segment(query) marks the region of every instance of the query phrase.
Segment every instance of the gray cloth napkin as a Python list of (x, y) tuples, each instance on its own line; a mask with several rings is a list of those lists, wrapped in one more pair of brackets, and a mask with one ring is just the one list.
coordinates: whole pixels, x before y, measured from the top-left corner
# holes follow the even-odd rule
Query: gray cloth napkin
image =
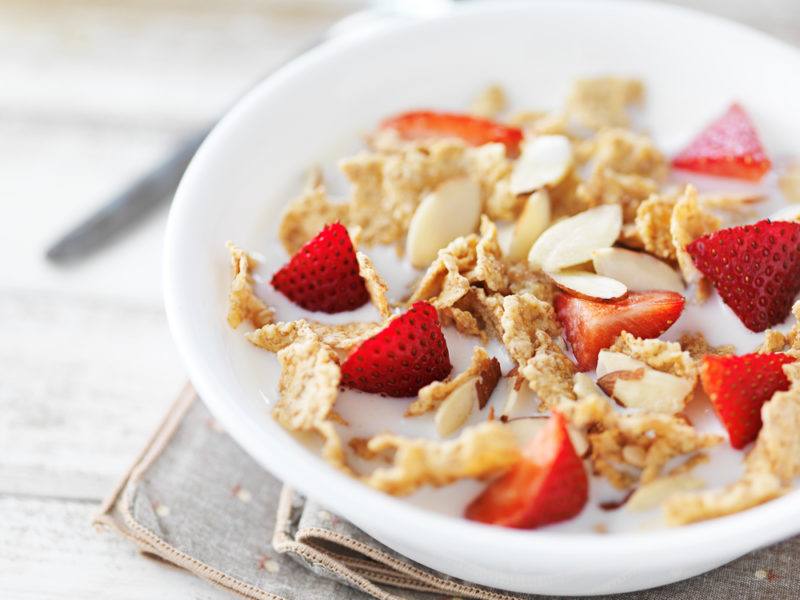
[[(326, 511), (323, 506), (290, 490), (261, 468), (218, 426), (191, 388), (186, 388), (135, 463), (101, 508), (96, 524), (113, 529), (137, 544), (141, 550), (185, 569), (244, 598), (274, 600), (379, 598), (385, 600), (421, 600), (435, 598), (473, 598), (483, 600), (544, 597), (512, 594), (475, 585), (442, 575), (395, 553), (349, 523)], [(748, 555), (714, 571), (683, 582), (633, 594), (606, 596), (606, 600), (638, 598), (648, 600), (708, 598), (718, 600), (769, 598), (781, 600), (800, 597), (800, 537)]]

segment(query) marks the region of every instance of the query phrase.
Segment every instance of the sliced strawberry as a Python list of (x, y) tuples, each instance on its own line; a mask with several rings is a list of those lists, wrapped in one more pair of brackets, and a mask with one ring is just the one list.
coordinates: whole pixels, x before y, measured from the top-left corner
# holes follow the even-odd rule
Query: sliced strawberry
[(741, 356), (722, 356), (708, 355), (703, 358), (701, 369), (701, 380), (704, 389), (709, 396), (720, 419), (728, 432), (731, 445), (739, 450), (756, 438), (762, 425), (761, 406), (770, 399), (775, 392), (788, 390), (791, 384), (782, 369), (783, 364), (795, 361), (793, 357), (780, 353), (770, 354), (749, 354)]
[(688, 146), (673, 159), (672, 163), (675, 168), (711, 175), (757, 181), (770, 169), (771, 163), (764, 150), (752, 121), (740, 105), (733, 103), (725, 114), (705, 128)]
[(293, 256), (289, 262), (273, 275), (271, 282), (272, 286), (295, 303), (308, 310), (334, 313), (356, 309), (366, 303), (369, 297), (365, 283), (359, 274), (359, 267), (353, 246), (345, 227), (338, 223), (325, 226), (318, 235), (308, 242)]
[(681, 315), (685, 302), (684, 297), (678, 293), (667, 291), (649, 291), (647, 292), (633, 292), (620, 299), (611, 301), (601, 301), (582, 298), (563, 293), (555, 298), (555, 309), (559, 320), (564, 328), (565, 336), (575, 355), (579, 370), (584, 371), (596, 368), (598, 353), (612, 344), (623, 330), (644, 339), (657, 337), (669, 328)]
[(489, 484), (480, 495), (469, 504), (465, 513), (466, 518), (484, 523), (517, 528), (530, 529), (572, 518), (581, 512), (588, 499), (588, 479), (582, 462), (576, 453), (570, 440), (564, 419), (560, 414), (554, 413), (545, 426), (525, 447), (521, 460), (509, 471)]
[(412, 111), (388, 118), (381, 123), (380, 129), (394, 129), (404, 140), (416, 140), (437, 137), (457, 137), (473, 147), (493, 142), (503, 143), (506, 147), (509, 156), (517, 156), (523, 135), (521, 128), (504, 126), (491, 120), (464, 114), (428, 111)]
[(755, 224), (724, 229), (701, 237), (689, 244), (686, 248), (697, 268), (714, 284), (722, 299), (751, 331), (759, 332), (785, 320), (800, 289), (800, 223), (795, 222), (763, 220)]
[(407, 312), (391, 321), (384, 329), (362, 343), (350, 354), (341, 367), (343, 385), (367, 392), (378, 393), (394, 397), (406, 397), (416, 395), (420, 389), (431, 382), (444, 379), (452, 370), (447, 345), (441, 329), (436, 309), (427, 302), (417, 302)]

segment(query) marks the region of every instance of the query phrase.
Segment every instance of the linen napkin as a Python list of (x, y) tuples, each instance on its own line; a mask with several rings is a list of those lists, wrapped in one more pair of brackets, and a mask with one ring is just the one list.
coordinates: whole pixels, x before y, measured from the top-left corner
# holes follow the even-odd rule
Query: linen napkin
[[(103, 504), (95, 521), (98, 526), (112, 529), (137, 544), (144, 554), (152, 555), (187, 570), (244, 598), (261, 600), (340, 599), (376, 598), (384, 600), (420, 600), (451, 598), (494, 600), (543, 598), (488, 589), (437, 573), (392, 551), (317, 503), (282, 485), (252, 459), (217, 424), (191, 388), (186, 387), (129, 471)], [(800, 597), (800, 537), (752, 553), (710, 573), (671, 585), (632, 594), (605, 596), (606, 600), (637, 598), (647, 600), (705, 598), (716, 600), (771, 598), (780, 600)]]

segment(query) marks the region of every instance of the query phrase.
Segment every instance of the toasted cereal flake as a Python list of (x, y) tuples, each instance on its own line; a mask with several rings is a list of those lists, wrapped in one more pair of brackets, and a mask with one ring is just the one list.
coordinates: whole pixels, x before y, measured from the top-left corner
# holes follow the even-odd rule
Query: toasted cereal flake
[(491, 219), (504, 220), (514, 220), (519, 213), (525, 201), (525, 197), (512, 193), (510, 187), (510, 176), (514, 163), (507, 157), (505, 145), (498, 143), (494, 143), (468, 149), (466, 154), (467, 160), (467, 170), (478, 182), (481, 188), (481, 194), (486, 212)]
[(471, 234), (467, 236), (457, 238), (440, 251), (419, 282), (408, 303), (412, 303), (421, 300), (432, 300), (432, 304), (439, 309), (452, 305), (470, 290), (470, 281), (462, 274), (474, 269), (477, 264), (477, 252), (476, 248), (480, 240), (477, 235)]
[(469, 380), (478, 376), (487, 369), (487, 365), (493, 360), (482, 346), (476, 346), (473, 351), (471, 362), (467, 369), (451, 379), (444, 381), (435, 381), (420, 389), (418, 393), (418, 398), (409, 405), (406, 411), (405, 416), (417, 416), (436, 409), (451, 392)]
[(726, 355), (735, 354), (736, 348), (732, 345), (711, 346), (702, 333), (698, 332), (684, 333), (679, 339), (679, 343), (683, 350), (689, 353), (695, 361), (699, 361), (704, 356), (708, 354), (717, 355)]
[(279, 382), (280, 397), (273, 407), (272, 416), (286, 429), (297, 432), (315, 432), (326, 440), (322, 452), (325, 459), (338, 468), (346, 469), (344, 450), (340, 439), (331, 420), (334, 404), (337, 397), (341, 374), (336, 355), (332, 348), (322, 343), (309, 327), (303, 327), (295, 341), (277, 352), (277, 357), (282, 369)]
[(658, 195), (654, 194), (640, 204), (637, 209), (635, 220), (636, 228), (645, 250), (663, 259), (676, 260), (676, 253), (670, 230), (672, 214), (677, 199), (670, 195)]
[(638, 175), (658, 181), (663, 180), (667, 171), (666, 159), (649, 136), (636, 133), (626, 129), (616, 128), (608, 128), (600, 131), (595, 137), (591, 154), (596, 169), (609, 169), (619, 174), (627, 174)]
[(619, 173), (611, 169), (599, 165), (593, 168), (588, 179), (578, 186), (576, 193), (579, 198), (584, 198), (584, 204), (620, 204), (623, 210), (623, 220), (627, 223), (635, 220), (639, 206), (653, 194), (658, 191), (659, 185), (655, 179), (636, 174), (627, 174)]
[(526, 261), (512, 263), (507, 266), (507, 273), (509, 285), (509, 289), (512, 294), (519, 294), (528, 293), (532, 294), (539, 299), (545, 302), (552, 303), (556, 289), (552, 279), (541, 270), (533, 267)]
[(443, 326), (452, 325), (462, 334), (480, 337), (482, 341), (486, 342), (488, 337), (473, 314), (467, 311), (453, 306), (442, 308), (440, 314)]
[(637, 483), (645, 484), (657, 478), (667, 463), (678, 456), (689, 455), (722, 442), (723, 438), (717, 435), (698, 432), (678, 416), (650, 413), (621, 414), (612, 409), (610, 402), (596, 395), (589, 395), (574, 403), (561, 403), (557, 408), (577, 428), (585, 433), (590, 443), (591, 451), (590, 459), (595, 473), (602, 475), (616, 488), (625, 489)]
[(721, 222), (717, 217), (702, 208), (697, 199), (697, 189), (691, 185), (687, 185), (682, 196), (680, 197), (673, 210), (670, 223), (670, 230), (679, 267), (685, 282), (690, 285), (698, 285), (697, 296), (701, 302), (708, 295), (701, 283), (704, 278), (702, 274), (695, 266), (690, 255), (685, 249), (687, 245), (696, 239), (706, 234), (711, 233), (719, 229)]
[(635, 223), (624, 223), (621, 229), (620, 235), (618, 239), (619, 244), (628, 248), (638, 250), (644, 250), (644, 244)]
[(697, 366), (690, 353), (682, 350), (680, 343), (663, 341), (658, 339), (642, 339), (624, 331), (620, 335), (615, 342), (608, 350), (612, 352), (620, 352), (645, 363), (652, 368), (661, 371), (680, 377), (696, 381), (698, 376)]
[(497, 235), (497, 229), (493, 222), (484, 215), (481, 217), (480, 238), (475, 247), (476, 260), (475, 266), (464, 274), (471, 284), (485, 284), (485, 288), (491, 291), (500, 291), (508, 288), (508, 282)]
[(391, 314), (391, 310), (386, 295), (388, 290), (388, 286), (383, 278), (377, 273), (371, 260), (363, 253), (357, 251), (356, 255), (359, 266), (359, 274), (364, 281), (372, 303), (378, 310), (383, 318), (388, 318)]
[(509, 124), (515, 126), (523, 128), (528, 135), (570, 135), (567, 115), (561, 112), (552, 112), (527, 110), (516, 113), (509, 118)]
[(423, 195), (434, 189), (445, 180), (466, 174), (466, 146), (458, 140), (442, 139), (423, 147), (414, 146), (394, 153), (363, 153), (340, 161), (340, 168), (352, 187), (349, 215), (349, 223), (361, 226), (363, 230), (362, 237), (364, 244), (391, 243), (401, 240), (407, 231), (410, 220)]
[(733, 211), (743, 211), (752, 208), (754, 204), (764, 201), (767, 197), (762, 194), (727, 192), (723, 193), (704, 193), (698, 195), (698, 202), (705, 208)]
[(501, 319), (502, 333), (502, 341), (510, 355), (521, 368), (533, 357), (537, 342), (536, 333), (541, 330), (552, 336), (559, 336), (561, 330), (555, 315), (552, 305), (542, 301), (531, 294), (514, 294), (503, 298), (503, 309)]
[(348, 351), (376, 333), (384, 327), (381, 323), (359, 322), (340, 324), (328, 324), (301, 320), (268, 324), (250, 333), (245, 336), (252, 344), (271, 352), (277, 352), (295, 342), (309, 331), (318, 336), (322, 343), (336, 350)]
[(501, 86), (494, 84), (483, 89), (473, 101), (470, 107), (470, 113), (477, 116), (491, 119), (496, 117), (507, 108), (507, 100), (505, 92)]
[(753, 472), (746, 474), (737, 482), (723, 489), (675, 494), (666, 500), (662, 506), (667, 523), (671, 525), (682, 525), (736, 513), (756, 506), (780, 496), (785, 491), (777, 477), (767, 472)]
[(496, 420), (464, 429), (457, 439), (450, 441), (433, 441), (425, 439), (411, 439), (389, 434), (378, 435), (369, 441), (368, 450), (377, 453), (394, 450), (392, 467), (378, 469), (364, 480), (369, 486), (393, 495), (407, 495), (426, 484), (438, 487), (466, 478), (484, 477), (498, 473), (512, 466), (520, 457), (516, 438), (511, 430)]
[(573, 388), (573, 379), (576, 372), (575, 366), (565, 353), (544, 330), (537, 330), (535, 343), (536, 349), (532, 357), (519, 369), (519, 373), (528, 381), (528, 385), (537, 395), (539, 399), (540, 409), (548, 409), (557, 406), (565, 400), (572, 400), (576, 398)]
[(229, 325), (235, 329), (244, 321), (248, 320), (257, 328), (273, 321), (274, 311), (265, 304), (261, 299), (257, 297), (253, 288), (254, 283), (251, 272), (257, 262), (249, 254), (228, 241), (227, 247), (231, 255), (233, 274), (229, 296), (229, 306), (227, 318)]
[(800, 429), (800, 387), (795, 386), (788, 391), (775, 393), (770, 401), (764, 404), (761, 411), (763, 424), (758, 436), (755, 447), (749, 460), (764, 460), (770, 467), (769, 471), (787, 483), (800, 473), (800, 438), (797, 434)]
[(278, 232), (278, 238), (289, 255), (293, 255), (307, 242), (315, 236), (327, 225), (338, 221), (346, 224), (348, 220), (348, 205), (343, 203), (335, 203), (330, 201), (324, 186), (320, 184), (308, 189), (300, 196), (289, 203), (282, 214)]
[(792, 313), (795, 319), (795, 322), (786, 337), (791, 350), (796, 351), (800, 351), (800, 300), (794, 303), (792, 309)]
[(577, 171), (573, 168), (560, 183), (549, 189), (549, 193), (551, 201), (552, 221), (554, 222), (563, 217), (569, 217), (594, 207), (598, 204), (599, 200), (586, 192), (586, 187)]
[(598, 78), (577, 80), (574, 84), (567, 102), (568, 114), (582, 126), (591, 129), (600, 129), (607, 126), (616, 127), (625, 127), (629, 125), (629, 119), (626, 109), (631, 105), (642, 103), (644, 92), (643, 84), (639, 80), (614, 77), (600, 77)]
[(503, 333), (503, 329), (501, 320), (503, 313), (503, 295), (498, 293), (488, 294), (481, 288), (472, 287), (469, 291), (463, 298), (459, 300), (457, 307), (463, 310), (467, 310), (476, 317), (487, 334), (498, 339), (502, 339)]
[(633, 511), (643, 511), (652, 509), (662, 504), (665, 500), (678, 493), (696, 490), (704, 486), (704, 481), (688, 474), (674, 475), (659, 477), (637, 489), (631, 496), (625, 504), (625, 509)]
[(788, 342), (786, 337), (781, 331), (770, 329), (764, 331), (764, 340), (760, 346), (756, 350), (757, 353), (767, 353), (782, 352), (785, 348)]

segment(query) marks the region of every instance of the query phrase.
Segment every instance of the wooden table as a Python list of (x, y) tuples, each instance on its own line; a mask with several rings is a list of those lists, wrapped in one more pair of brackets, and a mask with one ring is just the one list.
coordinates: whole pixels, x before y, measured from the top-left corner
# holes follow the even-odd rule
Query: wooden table
[[(115, 246), (82, 264), (60, 269), (42, 260), (44, 246), (57, 234), (153, 162), (183, 136), (210, 121), (251, 82), (345, 11), (341, 3), (243, 0), (0, 0), (0, 224), (0, 454), (0, 598), (211, 599), (231, 597), (187, 574), (140, 557), (130, 544), (89, 527), (93, 512), (150, 433), (186, 379), (167, 330), (161, 302), (160, 263), (166, 207)], [(800, 40), (800, 3), (795, 0), (686, 2), (748, 22), (790, 40)]]

